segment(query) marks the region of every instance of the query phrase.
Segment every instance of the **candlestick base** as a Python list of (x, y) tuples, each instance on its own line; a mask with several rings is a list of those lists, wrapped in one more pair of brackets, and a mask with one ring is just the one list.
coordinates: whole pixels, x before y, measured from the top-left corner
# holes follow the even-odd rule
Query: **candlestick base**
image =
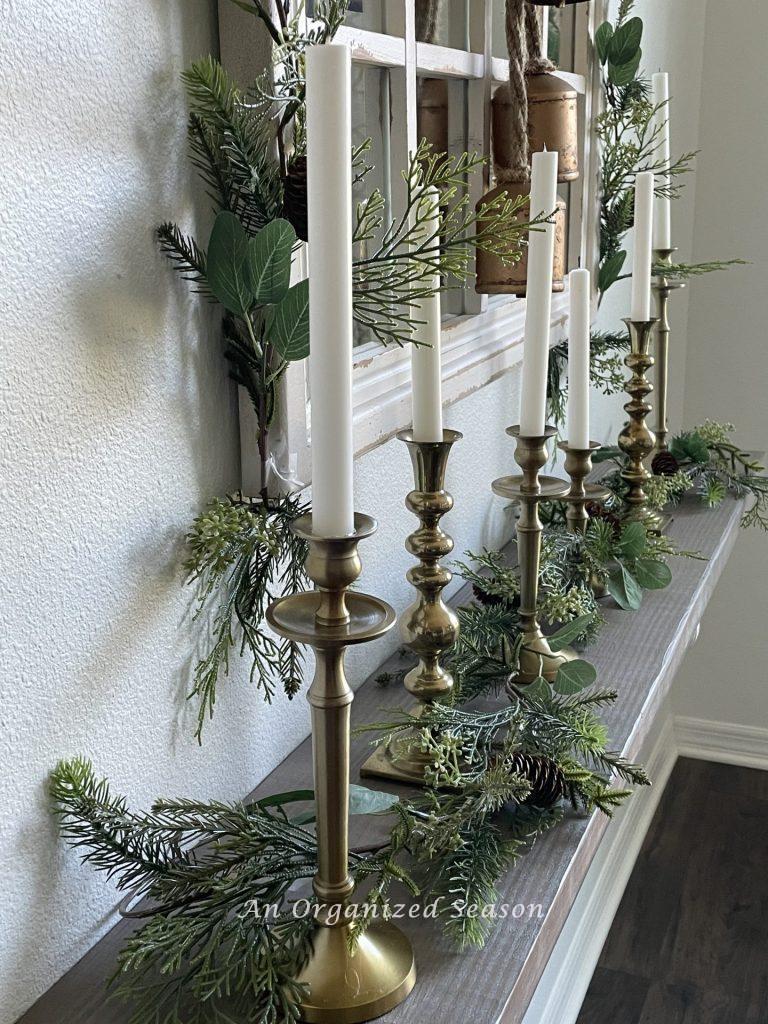
[(309, 961), (298, 977), (298, 981), (309, 986), (309, 994), (300, 1005), (301, 1020), (313, 1024), (361, 1024), (383, 1015), (401, 1003), (414, 987), (416, 975), (413, 951), (409, 940), (397, 927), (387, 922), (373, 922), (363, 934), (351, 953), (349, 946), (350, 923), (334, 927), (321, 927), (315, 936), (313, 952)]
[(410, 710), (414, 720), (414, 730), (379, 745), (367, 759), (360, 769), (360, 776), (364, 778), (378, 778), (418, 786), (425, 786), (425, 770), (432, 761), (431, 757), (420, 748), (420, 740), (416, 732), (419, 727), (419, 720), (426, 707), (424, 703)]

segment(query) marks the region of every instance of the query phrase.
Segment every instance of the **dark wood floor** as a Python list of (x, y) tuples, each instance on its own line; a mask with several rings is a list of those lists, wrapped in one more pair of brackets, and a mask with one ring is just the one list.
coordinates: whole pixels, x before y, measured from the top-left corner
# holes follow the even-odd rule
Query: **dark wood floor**
[(577, 1024), (768, 1024), (768, 772), (683, 759), (677, 763), (651, 827), (605, 945)]

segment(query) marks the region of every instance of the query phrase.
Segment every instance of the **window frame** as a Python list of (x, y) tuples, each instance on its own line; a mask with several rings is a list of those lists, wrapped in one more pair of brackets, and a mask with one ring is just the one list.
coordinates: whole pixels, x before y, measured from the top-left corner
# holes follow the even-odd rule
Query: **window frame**
[[(467, 82), (467, 148), (489, 156), (492, 89), (508, 81), (508, 62), (492, 55), (493, 0), (471, 0), (468, 51), (415, 41), (415, 0), (382, 0), (388, 34), (349, 26), (340, 27), (335, 41), (348, 43), (353, 61), (389, 71), (392, 109), (405, 112), (406, 131), (393, 134), (390, 140), (392, 167), (405, 167), (417, 143), (417, 75)], [(443, 387), (446, 406), (486, 385), (514, 367), (521, 360), (526, 300), (513, 297), (477, 295), (470, 284), (464, 292), (464, 313), (446, 320), (443, 329)], [(571, 191), (568, 266), (595, 266), (599, 248), (598, 161), (590, 127), (601, 100), (600, 72), (592, 42), (596, 28), (606, 16), (607, 0), (575, 5), (575, 72), (557, 71), (579, 94), (579, 150), (581, 174)], [(366, 453), (410, 424), (410, 355), (407, 349), (369, 344), (355, 349), (353, 371), (355, 455)], [(291, 364), (284, 380), (281, 417), (277, 427), (281, 457), (293, 482), (310, 480), (311, 413), (305, 363)], [(244, 491), (254, 476), (253, 417), (247, 397), (240, 395), (243, 483)], [(559, 331), (567, 322), (568, 290), (553, 296), (552, 323), (554, 344), (563, 336)], [(469, 187), (470, 202), (476, 203), (488, 188), (488, 174), (474, 175)], [(293, 269), (297, 280), (306, 275), (306, 247), (302, 247)], [(393, 191), (400, 187), (399, 175), (392, 174)], [(397, 209), (398, 197), (395, 191), (392, 204)]]

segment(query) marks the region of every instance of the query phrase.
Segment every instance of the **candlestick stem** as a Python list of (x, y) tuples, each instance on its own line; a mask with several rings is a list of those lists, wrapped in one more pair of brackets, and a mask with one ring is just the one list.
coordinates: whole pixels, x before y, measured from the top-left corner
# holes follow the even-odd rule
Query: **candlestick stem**
[(280, 635), (315, 650), (315, 673), (308, 696), (311, 707), (318, 852), (318, 867), (313, 884), (321, 909), (312, 955), (297, 979), (308, 986), (308, 994), (300, 1005), (301, 1020), (323, 1024), (356, 1024), (374, 1019), (398, 1005), (409, 994), (416, 980), (412, 947), (404, 934), (390, 922), (375, 921), (351, 950), (349, 940), (352, 923), (343, 913), (355, 887), (349, 872), (348, 803), (349, 797), (350, 713), (353, 695), (343, 670), (346, 647), (371, 641), (385, 634), (395, 623), (395, 613), (388, 604), (374, 597), (349, 589), (361, 572), (357, 543), (374, 532), (376, 525), (371, 518), (356, 513), (354, 534), (341, 538), (324, 538), (313, 531), (311, 516), (301, 516), (291, 528), (310, 545), (305, 568), (318, 589), (281, 598), (270, 606), (266, 616), (272, 628)]
[[(458, 432), (444, 429), (442, 442), (415, 441), (411, 430), (397, 435), (408, 447), (413, 468), (415, 487), (406, 497), (406, 506), (420, 520), (420, 527), (406, 540), (406, 549), (421, 562), (407, 572), (407, 577), (420, 596), (401, 614), (400, 629), (404, 640), (419, 659), (418, 665), (405, 676), (404, 685), (407, 691), (421, 702), (414, 713), (416, 718), (434, 701), (451, 694), (454, 683), (452, 676), (441, 663), (441, 656), (455, 644), (459, 633), (459, 618), (444, 602), (442, 595), (453, 574), (439, 562), (453, 551), (453, 540), (441, 529), (440, 520), (453, 507), (453, 499), (445, 489), (445, 471), (452, 446), (463, 436)], [(419, 735), (414, 730), (377, 748), (361, 769), (361, 775), (382, 777), (422, 785), (425, 781), (425, 769), (432, 759), (422, 749)]]
[[(658, 318), (656, 329), (655, 375), (657, 398), (657, 415), (655, 432), (656, 438), (656, 451), (668, 451), (668, 440), (669, 431), (667, 417), (668, 387), (668, 371), (670, 328), (668, 316), (669, 297), (672, 291), (683, 288), (684, 282), (668, 277), (665, 273), (655, 275), (652, 287), (656, 295)], [(677, 248), (656, 249), (656, 265), (672, 266), (672, 257)]]
[(592, 469), (592, 455), (602, 447), (599, 443), (591, 441), (588, 449), (572, 447), (568, 441), (558, 443), (558, 448), (565, 453), (564, 467), (571, 481), (571, 485), (564, 499), (567, 503), (566, 519), (569, 531), (573, 533), (584, 533), (590, 519), (585, 508), (588, 503), (603, 503), (611, 494), (609, 489), (597, 483), (588, 483), (587, 479)]
[(537, 611), (538, 599), (538, 585), (541, 557), (542, 524), (538, 511), (539, 501), (563, 499), (568, 491), (568, 483), (558, 478), (540, 475), (540, 471), (547, 462), (547, 441), (557, 434), (556, 427), (546, 426), (544, 435), (533, 437), (521, 435), (519, 425), (508, 428), (507, 433), (517, 439), (515, 458), (523, 475), (499, 478), (491, 485), (495, 494), (520, 502), (520, 513), (517, 525), (517, 547), (520, 575), (520, 596), (519, 617), (523, 640), (517, 670), (511, 678), (509, 685), (528, 685), (540, 676), (553, 682), (561, 665), (576, 657), (576, 653), (567, 648), (554, 653), (540, 627)]

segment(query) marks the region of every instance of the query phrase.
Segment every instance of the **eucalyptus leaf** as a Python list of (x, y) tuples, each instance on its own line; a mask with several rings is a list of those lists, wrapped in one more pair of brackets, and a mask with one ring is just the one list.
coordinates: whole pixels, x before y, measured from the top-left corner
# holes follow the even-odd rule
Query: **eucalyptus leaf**
[[(389, 793), (373, 790), (352, 783), (349, 787), (349, 802), (348, 806), (350, 815), (361, 815), (383, 813), (389, 810), (399, 802), (399, 797)], [(295, 825), (304, 825), (314, 823), (316, 819), (316, 811), (312, 809), (302, 813), (291, 819), (291, 823)], [(314, 792), (310, 791), (310, 799), (314, 800)]]
[(393, 794), (352, 784), (349, 788), (349, 815), (360, 815), (381, 813), (389, 810), (399, 802), (399, 797)]
[(622, 530), (617, 544), (617, 548), (626, 559), (635, 559), (640, 557), (646, 549), (648, 545), (646, 528), (640, 522), (630, 522), (625, 525)]
[(672, 572), (666, 563), (657, 559), (649, 558), (641, 558), (636, 561), (633, 568), (634, 574), (640, 586), (647, 590), (664, 589), (672, 582)]
[(283, 358), (288, 361), (295, 361), (305, 358), (309, 353), (309, 281), (305, 279), (290, 288), (281, 302), (271, 308), (267, 323), (267, 331), (269, 339)]
[(592, 619), (591, 615), (582, 615), (572, 620), (565, 624), (553, 634), (547, 638), (552, 652), (558, 652), (580, 637), (585, 631), (591, 623)]
[(618, 27), (610, 40), (608, 45), (607, 58), (610, 64), (620, 67), (627, 64), (637, 56), (642, 41), (643, 31), (643, 20), (639, 17), (633, 17)]
[(551, 687), (547, 680), (543, 677), (539, 676), (529, 684), (523, 688), (526, 697), (536, 700), (548, 700), (551, 696)]
[(609, 21), (605, 21), (597, 29), (595, 35), (595, 43), (598, 56), (601, 64), (604, 65), (608, 58), (609, 45), (613, 37), (614, 33), (613, 25)]
[(295, 231), (289, 222), (283, 219), (276, 219), (265, 226), (249, 243), (247, 272), (250, 288), (255, 301), (261, 304), (278, 304), (285, 296), (290, 286), (291, 261), (292, 249), (296, 241)]
[(672, 455), (679, 461), (690, 461), (700, 464), (707, 464), (710, 460), (710, 451), (704, 439), (696, 432), (682, 434), (674, 437), (670, 449)]
[(248, 270), (249, 239), (239, 219), (233, 214), (227, 211), (222, 211), (217, 216), (211, 234), (208, 247), (206, 276), (211, 290), (217, 299), (230, 311), (240, 316), (246, 316), (253, 302), (253, 297)]
[(628, 85), (636, 78), (642, 57), (642, 52), (640, 49), (635, 56), (629, 61), (622, 65), (615, 65), (609, 62), (608, 67), (608, 72), (609, 78), (613, 85), (620, 87)]
[(610, 594), (621, 608), (625, 610), (636, 610), (642, 605), (642, 590), (637, 582), (625, 566), (618, 564), (609, 571), (606, 585)]
[(565, 663), (559, 668), (553, 686), (554, 690), (559, 694), (565, 696), (577, 693), (594, 683), (597, 677), (597, 671), (591, 663), (581, 659), (578, 659)]
[(619, 277), (623, 269), (627, 254), (625, 250), (619, 250), (607, 259), (600, 268), (598, 285), (601, 292), (607, 291), (616, 281)]

